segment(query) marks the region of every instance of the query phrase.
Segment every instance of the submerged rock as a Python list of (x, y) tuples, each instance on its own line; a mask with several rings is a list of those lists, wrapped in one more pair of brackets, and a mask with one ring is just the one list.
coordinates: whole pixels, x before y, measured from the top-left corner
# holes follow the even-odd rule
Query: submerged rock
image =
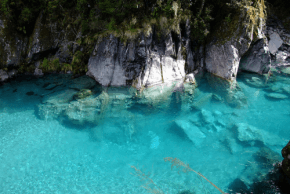
[(74, 95), (74, 99), (82, 99), (87, 97), (91, 95), (92, 95), (92, 91), (88, 89), (82, 89)]
[(282, 142), (280, 137), (276, 135), (263, 130), (257, 128), (246, 123), (237, 123), (234, 128), (237, 132), (237, 136), (238, 140), (242, 142), (246, 142), (253, 146), (258, 142), (262, 142), (264, 145), (269, 146), (279, 146), (283, 145), (283, 142)]
[(194, 109), (201, 109), (204, 105), (212, 100), (213, 95), (212, 93), (208, 93), (210, 94), (199, 95), (197, 99), (194, 99), (194, 100), (191, 106), (193, 110)]
[(189, 121), (187, 120), (177, 120), (175, 121), (176, 125), (180, 128), (180, 130), (184, 131), (184, 132), (191, 141), (198, 147), (202, 146), (202, 144), (206, 136), (198, 127)]
[(265, 83), (261, 78), (253, 76), (254, 77), (249, 78), (251, 79), (246, 79), (246, 83), (251, 86), (258, 88), (261, 88), (266, 86)]
[(275, 100), (279, 100), (286, 99), (289, 97), (287, 95), (278, 93), (268, 93), (264, 95), (269, 98)]

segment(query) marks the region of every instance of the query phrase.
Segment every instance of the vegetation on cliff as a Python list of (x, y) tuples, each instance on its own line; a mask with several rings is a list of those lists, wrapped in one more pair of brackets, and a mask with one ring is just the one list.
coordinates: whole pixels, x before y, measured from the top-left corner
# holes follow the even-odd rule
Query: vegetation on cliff
[[(71, 64), (66, 64), (66, 69), (74, 69), (79, 66), (75, 63), (86, 64), (96, 42), (109, 34), (113, 34), (124, 42), (130, 39), (135, 39), (141, 32), (148, 36), (154, 28), (159, 37), (172, 31), (176, 32), (177, 34), (181, 34), (180, 24), (185, 24), (188, 20), (191, 27), (191, 31), (190, 38), (200, 45), (204, 43), (209, 34), (216, 34), (224, 23), (228, 24), (227, 33), (220, 33), (221, 36), (230, 36), (230, 32), (237, 27), (239, 19), (237, 15), (237, 11), (241, 11), (241, 6), (247, 7), (249, 19), (249, 25), (254, 26), (254, 33), (257, 33), (256, 27), (261, 24), (259, 18), (265, 18), (265, 5), (264, 0), (24, 0), (20, 1), (14, 0), (0, 0), (0, 17), (4, 22), (4, 26), (9, 26), (9, 34), (21, 34), (26, 37), (30, 37), (28, 45), (31, 46), (33, 41), (32, 36), (37, 22), (41, 15), (41, 21), (43, 25), (43, 29), (50, 29), (52, 25), (58, 28), (53, 30), (67, 31), (70, 37), (69, 41), (74, 41), (83, 48), (81, 58), (79, 53), (72, 53), (74, 59)], [(270, 7), (278, 6), (273, 0), (268, 0)], [(23, 59), (27, 58), (30, 47), (22, 55)], [(0, 61), (0, 67), (5, 65), (5, 61)], [(82, 66), (77, 72), (85, 70)], [(283, 3), (285, 8), (290, 3)], [(62, 69), (53, 67), (47, 69)]]

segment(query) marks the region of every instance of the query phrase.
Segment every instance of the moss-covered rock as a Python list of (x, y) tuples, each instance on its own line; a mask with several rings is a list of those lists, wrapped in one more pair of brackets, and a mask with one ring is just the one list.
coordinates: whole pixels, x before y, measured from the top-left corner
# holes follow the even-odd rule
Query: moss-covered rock
[(92, 95), (92, 91), (88, 89), (82, 89), (74, 95), (74, 99), (78, 100), (76, 99), (82, 99), (87, 97), (91, 95)]

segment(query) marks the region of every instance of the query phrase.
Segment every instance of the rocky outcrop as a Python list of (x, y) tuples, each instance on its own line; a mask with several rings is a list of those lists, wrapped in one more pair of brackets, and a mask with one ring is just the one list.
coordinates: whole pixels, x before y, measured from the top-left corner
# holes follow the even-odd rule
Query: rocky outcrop
[[(248, 49), (251, 43), (252, 39), (252, 34), (248, 34), (246, 29), (242, 25), (238, 25), (233, 29), (230, 28), (227, 23), (223, 23), (225, 24), (219, 29), (221, 34), (225, 34), (229, 33), (229, 35), (225, 37), (214, 37), (212, 41), (206, 46), (205, 61), (206, 66), (205, 67), (207, 71), (213, 74), (226, 79), (231, 80), (235, 80), (238, 70), (239, 64), (241, 57)], [(236, 13), (239, 14), (235, 16), (235, 20), (238, 24), (245, 23), (244, 18), (245, 16), (241, 13)], [(234, 32), (227, 32), (231, 30)]]
[(9, 27), (6, 23), (6, 20), (0, 16), (0, 67), (4, 68), (11, 67), (19, 65), (24, 56), (21, 56), (25, 53), (28, 42), (28, 38), (23, 36), (22, 35), (13, 33)]
[(285, 29), (282, 23), (275, 15), (271, 15), (267, 20), (267, 26), (265, 31), (265, 35), (266, 35), (269, 41), (269, 47), (272, 57), (272, 67), (289, 66), (290, 64), (290, 31)]
[(289, 179), (290, 177), (290, 140), (287, 145), (282, 149), (282, 155), (284, 159), (282, 163), (282, 167), (283, 171), (288, 177)]
[(55, 58), (59, 58), (60, 63), (72, 63), (72, 56), (74, 51), (78, 44), (75, 42), (77, 38), (80, 38), (81, 34), (79, 33), (79, 29), (75, 29), (72, 25), (70, 28), (62, 28), (58, 22), (51, 22), (47, 16), (45, 18), (44, 13), (41, 12), (35, 24), (34, 30), (30, 38), (29, 46), (27, 50), (28, 56), (27, 56), (31, 62), (37, 61), (49, 56), (49, 54), (53, 54)]
[(144, 35), (140, 35), (136, 41), (131, 41), (127, 43), (123, 43), (117, 38), (111, 35), (107, 38), (104, 38), (101, 42), (96, 44), (95, 48), (92, 55), (89, 60), (87, 75), (93, 77), (96, 81), (105, 86), (119, 86), (132, 85), (139, 89), (145, 87), (177, 80), (184, 79), (185, 75), (185, 62), (186, 62), (181, 53), (182, 48), (181, 43), (181, 36), (173, 33), (175, 32), (170, 33), (164, 37), (158, 38), (156, 32), (154, 31), (147, 37)]
[(271, 62), (271, 58), (269, 50), (271, 48), (269, 43), (269, 49), (268, 46), (268, 42), (266, 38), (262, 39), (260, 39), (255, 42), (251, 47), (242, 57), (239, 66), (239, 70), (243, 70), (256, 73), (262, 74), (267, 73), (270, 69)]
[[(265, 16), (264, 13), (265, 9), (264, 2), (262, 1), (257, 3), (256, 7), (238, 2), (234, 3), (236, 12), (234, 14), (231, 18), (231, 21), (223, 21), (218, 29), (213, 33), (213, 37), (209, 43), (206, 47), (205, 67), (207, 71), (220, 77), (224, 78), (228, 80), (235, 80), (238, 71), (239, 65), (241, 58), (248, 50), (253, 40), (261, 39), (264, 37), (263, 33)], [(254, 71), (255, 70), (260, 68), (252, 67)], [(246, 65), (244, 65), (244, 69), (248, 69)], [(258, 18), (255, 16), (258, 15)], [(255, 15), (253, 18), (253, 14)]]

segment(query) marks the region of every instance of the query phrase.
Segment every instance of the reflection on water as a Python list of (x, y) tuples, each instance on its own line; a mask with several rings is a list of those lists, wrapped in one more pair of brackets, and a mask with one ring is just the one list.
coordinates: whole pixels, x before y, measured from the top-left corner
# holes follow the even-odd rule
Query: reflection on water
[(286, 128), (290, 125), (289, 112), (290, 78), (277, 75), (268, 78), (251, 74), (240, 74), (236, 85), (208, 76), (196, 80), (199, 87), (189, 84), (173, 83), (145, 90), (140, 94), (132, 88), (104, 88), (97, 86), (87, 76), (72, 80), (70, 76), (50, 76), (40, 79), (14, 81), (1, 86), (0, 112), (0, 193), (159, 193), (220, 193), (219, 189), (229, 193), (255, 191), (263, 185), (262, 189), (276, 189), (267, 182), (274, 163), (281, 160), (280, 152), (290, 138)]

